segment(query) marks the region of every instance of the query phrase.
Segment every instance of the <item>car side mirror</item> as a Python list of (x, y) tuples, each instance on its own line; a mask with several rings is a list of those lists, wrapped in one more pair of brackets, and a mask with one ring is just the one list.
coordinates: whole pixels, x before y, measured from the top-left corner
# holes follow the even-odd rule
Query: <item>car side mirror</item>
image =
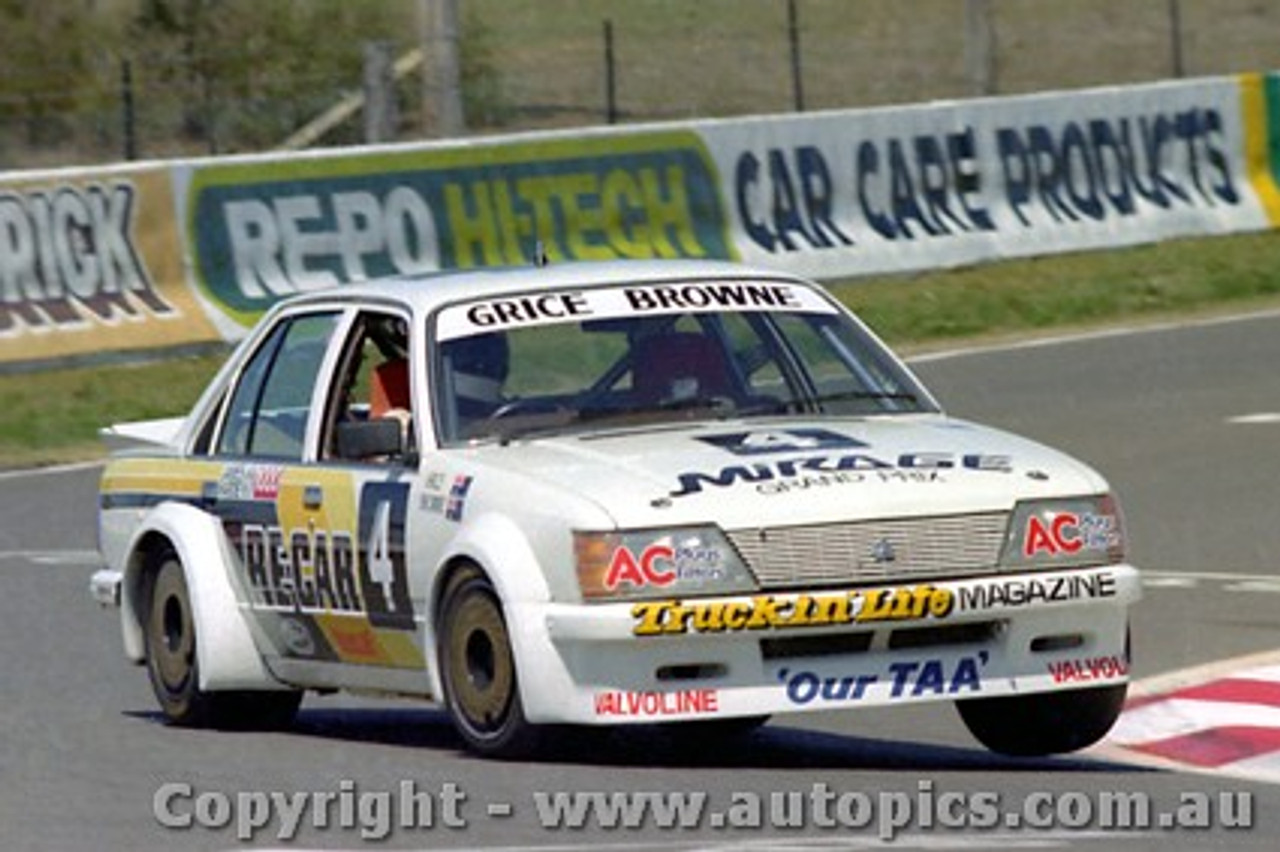
[(401, 422), (394, 418), (377, 418), (365, 421), (348, 421), (338, 423), (336, 431), (336, 448), (340, 458), (351, 460), (365, 460), (376, 457), (399, 457), (404, 451)]

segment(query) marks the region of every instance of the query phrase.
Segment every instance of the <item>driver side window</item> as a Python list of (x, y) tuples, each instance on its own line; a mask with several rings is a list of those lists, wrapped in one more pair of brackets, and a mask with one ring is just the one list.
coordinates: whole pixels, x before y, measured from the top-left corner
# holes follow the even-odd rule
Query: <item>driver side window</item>
[[(356, 319), (339, 359), (335, 384), (331, 390), (322, 442), (321, 458), (368, 462), (390, 462), (415, 446), (416, 419), (411, 397), (408, 324), (403, 318), (389, 313), (363, 312)], [(385, 421), (381, 429), (389, 429), (392, 422), (401, 430), (398, 450), (385, 447), (387, 435), (375, 436), (377, 421)]]

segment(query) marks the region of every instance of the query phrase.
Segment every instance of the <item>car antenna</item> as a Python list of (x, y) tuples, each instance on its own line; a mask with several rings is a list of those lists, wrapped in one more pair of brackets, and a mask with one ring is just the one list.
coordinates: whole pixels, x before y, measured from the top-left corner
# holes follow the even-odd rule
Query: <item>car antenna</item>
[(537, 240), (534, 249), (533, 262), (536, 267), (541, 268), (548, 266), (549, 262), (545, 245), (542, 240)]

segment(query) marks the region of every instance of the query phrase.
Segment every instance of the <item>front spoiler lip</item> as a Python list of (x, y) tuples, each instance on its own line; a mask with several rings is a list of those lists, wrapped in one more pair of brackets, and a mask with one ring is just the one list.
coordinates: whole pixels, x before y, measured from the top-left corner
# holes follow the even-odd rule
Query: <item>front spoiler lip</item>
[(114, 569), (104, 568), (94, 572), (89, 582), (90, 592), (93, 599), (103, 607), (118, 608), (121, 603), (121, 590), (123, 579), (122, 572)]

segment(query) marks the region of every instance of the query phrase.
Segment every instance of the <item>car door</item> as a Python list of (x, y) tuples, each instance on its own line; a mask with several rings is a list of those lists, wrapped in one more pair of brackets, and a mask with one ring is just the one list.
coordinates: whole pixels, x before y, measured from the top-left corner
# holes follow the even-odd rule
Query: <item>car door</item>
[[(355, 311), (335, 348), (335, 356), (317, 399), (314, 462), (308, 466), (303, 489), (292, 493), (280, 509), (311, 532), (312, 563), (326, 558), (326, 547), (351, 577), (354, 594), (345, 601), (321, 594), (313, 620), (328, 663), (325, 674), (334, 684), (424, 693), (428, 690), (422, 626), (425, 592), (410, 574), (407, 549), (412, 491), (417, 481), (416, 450), (417, 419), (411, 391), (417, 368), (410, 356), (409, 317), (388, 309)], [(344, 436), (366, 434), (370, 427), (399, 435), (395, 448), (365, 441), (344, 441)], [(313, 567), (311, 574), (319, 580), (324, 574)]]
[[(410, 591), (404, 543), (412, 476), (402, 452), (344, 459), (336, 450), (341, 423), (370, 419), (371, 371), (382, 361), (407, 353), (407, 321), (393, 313), (319, 310), (284, 317), (249, 357), (230, 391), (212, 451), (224, 463), (210, 501), (225, 530), (233, 557), (232, 573), (266, 664), (282, 679), (304, 686), (360, 686), (424, 692), (426, 681), (418, 620)], [(382, 346), (392, 346), (399, 328), (405, 352), (379, 351), (372, 328)]]

